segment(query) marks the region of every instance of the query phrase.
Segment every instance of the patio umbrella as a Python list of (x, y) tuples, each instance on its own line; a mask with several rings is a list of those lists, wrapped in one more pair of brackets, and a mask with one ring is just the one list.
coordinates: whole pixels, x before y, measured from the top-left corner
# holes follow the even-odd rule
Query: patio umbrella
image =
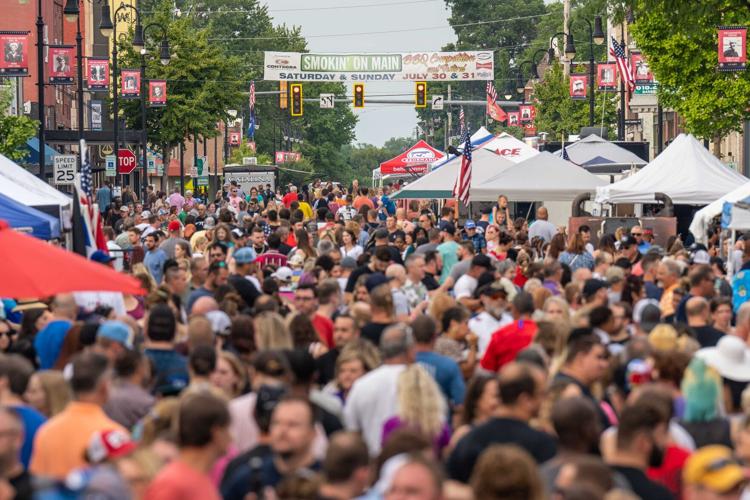
[(119, 273), (104, 265), (90, 261), (74, 253), (52, 246), (33, 237), (12, 230), (5, 221), (0, 220), (0, 245), (2, 257), (0, 261), (0, 297), (47, 297), (61, 293), (83, 291), (104, 291), (128, 293), (140, 295), (144, 293), (138, 280), (130, 276)]

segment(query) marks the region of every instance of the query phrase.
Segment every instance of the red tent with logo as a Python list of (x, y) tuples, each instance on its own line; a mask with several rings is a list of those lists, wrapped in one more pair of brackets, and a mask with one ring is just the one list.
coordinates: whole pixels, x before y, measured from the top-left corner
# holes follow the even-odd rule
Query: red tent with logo
[(0, 262), (0, 297), (47, 297), (61, 293), (83, 291), (103, 291), (120, 292), (140, 295), (144, 293), (139, 281), (133, 277), (117, 272), (105, 265), (90, 261), (77, 254), (48, 244), (31, 236), (12, 230), (5, 221), (0, 220), (0, 247), (2, 251)]
[(420, 140), (406, 151), (395, 157), (380, 164), (380, 168), (381, 176), (392, 175), (400, 175), (407, 174), (422, 175), (428, 172), (429, 165), (446, 157), (445, 154), (431, 146), (423, 140)]

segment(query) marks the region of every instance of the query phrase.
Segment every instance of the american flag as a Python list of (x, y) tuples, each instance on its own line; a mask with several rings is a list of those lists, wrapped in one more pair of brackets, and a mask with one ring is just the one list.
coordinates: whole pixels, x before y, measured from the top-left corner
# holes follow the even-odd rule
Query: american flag
[(466, 129), (465, 122), (465, 116), (464, 109), (465, 108), (461, 107), (459, 112), (459, 116), (460, 132), (462, 135), (464, 133)]
[(468, 130), (464, 132), (464, 146), (461, 163), (460, 171), (454, 186), (454, 196), (462, 201), (466, 205), (468, 206), (470, 199), (470, 191), (472, 172), (472, 163), (471, 142)]
[(487, 98), (486, 112), (494, 121), (502, 122), (507, 120), (507, 115), (501, 107), (497, 103), (497, 94), (493, 81), (488, 81), (486, 85), (486, 100)]
[(635, 87), (635, 80), (629, 63), (626, 57), (624, 44), (619, 44), (613, 35), (611, 39), (610, 55), (615, 58), (623, 83), (632, 91)]
[(92, 172), (90, 163), (87, 152), (87, 148), (85, 139), (81, 139), (80, 144), (81, 175), (80, 180), (82, 190), (88, 198), (92, 198), (92, 187), (93, 183)]
[(486, 92), (489, 98), (494, 102), (497, 100), (497, 94), (496, 90), (492, 81), (487, 81), (486, 88)]
[(248, 135), (247, 133), (249, 139), (253, 139), (255, 130), (255, 108), (256, 100), (255, 89), (255, 85), (254, 81), (251, 81), (249, 93), (250, 119), (249, 118)]

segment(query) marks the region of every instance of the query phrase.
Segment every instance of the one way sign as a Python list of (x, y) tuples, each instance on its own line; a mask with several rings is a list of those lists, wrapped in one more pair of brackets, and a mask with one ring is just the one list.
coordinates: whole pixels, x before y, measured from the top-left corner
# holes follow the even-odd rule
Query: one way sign
[(434, 110), (443, 110), (444, 108), (444, 99), (443, 95), (435, 95), (431, 96), (431, 109)]
[(325, 109), (333, 109), (335, 105), (335, 95), (331, 93), (320, 93), (320, 108)]

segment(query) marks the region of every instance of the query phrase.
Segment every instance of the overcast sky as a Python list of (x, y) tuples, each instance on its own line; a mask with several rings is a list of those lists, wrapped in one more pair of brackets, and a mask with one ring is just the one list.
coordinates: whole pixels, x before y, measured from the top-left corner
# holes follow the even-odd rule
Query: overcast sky
[[(455, 41), (455, 36), (447, 21), (450, 12), (446, 9), (444, 0), (319, 0), (265, 0), (275, 23), (301, 26), (311, 52), (400, 52), (438, 50), (446, 43)], [(373, 144), (380, 147), (388, 138), (414, 135), (417, 114), (412, 106), (404, 105), (367, 104), (363, 110), (353, 110), (359, 119), (356, 129), (356, 142)], [(367, 82), (364, 96), (376, 94), (403, 94), (402, 99), (413, 96), (413, 82)], [(435, 27), (434, 29), (409, 32), (405, 29)], [(388, 33), (371, 33), (391, 30), (397, 31)], [(329, 36), (356, 33), (351, 36)], [(351, 87), (346, 92), (351, 95)]]

